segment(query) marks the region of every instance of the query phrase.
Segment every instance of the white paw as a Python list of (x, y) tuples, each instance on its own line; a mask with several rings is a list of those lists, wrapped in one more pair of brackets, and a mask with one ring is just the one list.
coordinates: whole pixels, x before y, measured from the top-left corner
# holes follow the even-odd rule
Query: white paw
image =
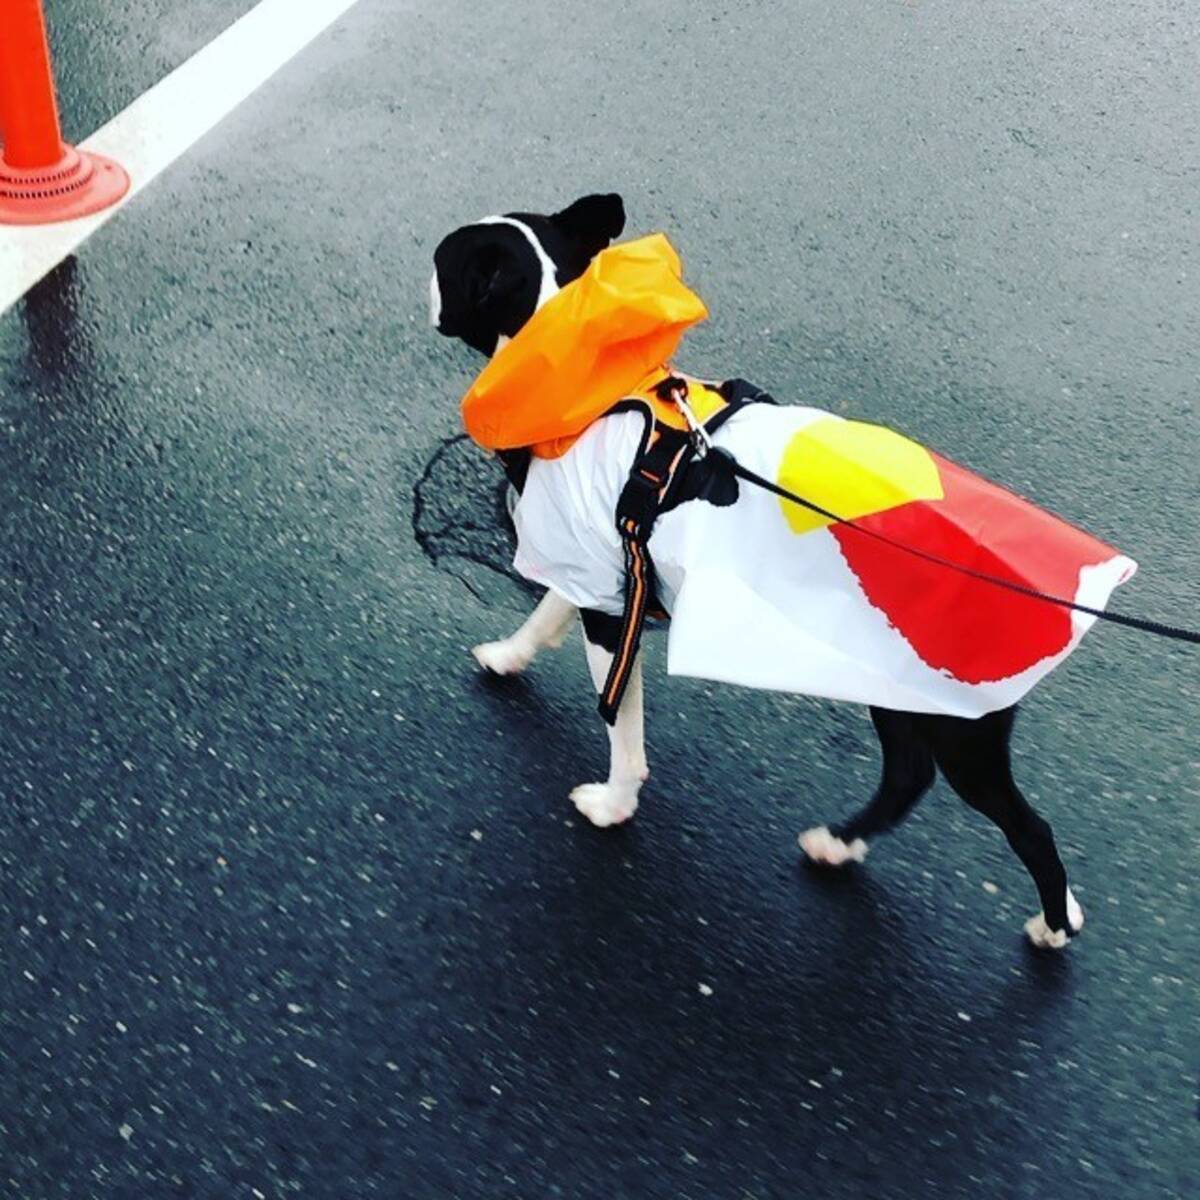
[(821, 826), (809, 830), (799, 835), (798, 843), (810, 860), (816, 863), (829, 866), (840, 866), (851, 861), (861, 863), (866, 855), (869, 846), (862, 838), (856, 838), (848, 844), (841, 839), (833, 835), (827, 827)]
[(627, 821), (635, 814), (638, 804), (638, 786), (634, 784), (609, 783), (592, 783), (579, 785), (569, 795), (578, 811), (597, 827), (606, 827)]
[(471, 653), (482, 668), (494, 674), (503, 676), (517, 674), (525, 670), (533, 659), (535, 654), (512, 638), (503, 640), (480, 644), (472, 648)]
[(1070, 889), (1067, 888), (1067, 900), (1068, 920), (1073, 933), (1077, 933), (1082, 929), (1084, 922), (1084, 913)]
[[(1045, 920), (1044, 913), (1040, 912), (1025, 923), (1025, 932), (1034, 946), (1043, 949), (1063, 949), (1066, 945), (1070, 937), (1066, 930), (1051, 930)], [(1069, 889), (1067, 893), (1067, 905), (1068, 919), (1073, 935), (1082, 929), (1084, 922), (1084, 912)]]

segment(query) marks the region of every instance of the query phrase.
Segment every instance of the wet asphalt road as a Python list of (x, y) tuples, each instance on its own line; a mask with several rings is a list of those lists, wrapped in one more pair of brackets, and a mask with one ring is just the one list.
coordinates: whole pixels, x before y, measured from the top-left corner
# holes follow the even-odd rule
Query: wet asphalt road
[(41, 0), (51, 46), (64, 136), (72, 143), (83, 139), (129, 105), (133, 100), (218, 35), (226, 27), (254, 6), (254, 0), (103, 0)]
[[(1001, 839), (940, 787), (862, 870), (833, 879), (799, 868), (794, 834), (861, 801), (876, 771), (869, 724), (856, 708), (662, 679), (662, 639), (652, 639), (648, 729), (653, 775), (634, 825), (606, 833), (575, 820), (566, 791), (603, 769), (603, 749), (576, 640), (510, 685), (478, 679), (465, 648), (517, 622), (528, 598), (506, 575), (492, 469), (457, 442), (455, 402), (475, 364), (424, 327), (430, 250), (448, 228), (490, 210), (553, 207), (590, 188), (622, 190), (635, 232), (669, 229), (715, 316), (690, 339), (682, 365), (895, 425), (1105, 536), (1143, 563), (1119, 608), (1194, 622), (1197, 607), (1200, 175), (1195, 6), (1154, 0), (1098, 15), (1091, 4), (868, 4), (652, 3), (462, 6), (364, 1), (0, 321), (0, 1194), (32, 1200), (174, 1196), (742, 1200), (830, 1197), (1180, 1198), (1197, 1189), (1197, 655), (1105, 628), (1029, 699), (1018, 733), (1020, 778), (1055, 830), (1089, 924), (1064, 957), (1034, 956), (1019, 940), (1035, 894)], [(109, 75), (64, 81), (64, 104), (103, 120), (245, 6), (163, 4), (148, 43), (93, 36), (94, 13), (56, 31), (63, 63), (102, 47)], [(108, 4), (104, 28), (141, 29), (132, 5)]]

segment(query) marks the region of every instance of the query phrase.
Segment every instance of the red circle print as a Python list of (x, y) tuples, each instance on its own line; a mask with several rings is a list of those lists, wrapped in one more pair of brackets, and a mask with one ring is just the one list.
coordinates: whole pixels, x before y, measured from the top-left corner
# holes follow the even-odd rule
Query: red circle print
[[(1071, 636), (1071, 612), (926, 561), (841, 525), (830, 530), (871, 604), (881, 610), (926, 664), (968, 684), (1006, 679), (1065, 649)], [(1050, 513), (935, 454), (945, 496), (940, 500), (912, 502), (856, 521), (859, 526), (975, 570), (1065, 599), (1075, 599), (1081, 567), (1105, 562), (1118, 552)]]

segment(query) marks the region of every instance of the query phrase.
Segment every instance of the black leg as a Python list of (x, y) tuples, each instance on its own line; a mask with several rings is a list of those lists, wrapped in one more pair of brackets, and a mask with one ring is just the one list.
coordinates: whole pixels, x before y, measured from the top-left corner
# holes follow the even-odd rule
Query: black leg
[(939, 769), (962, 799), (997, 825), (1034, 880), (1041, 899), (1045, 921), (1051, 931), (1073, 932), (1068, 922), (1066, 873), (1056, 848), (1050, 824), (1035, 812), (1019, 791), (1011, 774), (1009, 740), (1015, 716), (1015, 706), (973, 720), (933, 715), (920, 719)]
[(918, 717), (913, 714), (872, 707), (871, 716), (880, 741), (883, 759), (881, 780), (871, 801), (853, 817), (831, 828), (830, 833), (848, 843), (857, 838), (866, 838), (885, 831), (902, 821), (932, 784), (935, 777), (934, 758), (921, 730)]

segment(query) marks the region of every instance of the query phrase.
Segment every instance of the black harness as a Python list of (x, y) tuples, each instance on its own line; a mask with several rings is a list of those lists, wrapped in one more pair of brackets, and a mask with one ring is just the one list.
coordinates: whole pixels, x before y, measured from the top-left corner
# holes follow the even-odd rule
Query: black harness
[[(625, 599), (616, 649), (599, 701), (599, 713), (610, 726), (614, 723), (637, 657), (646, 616), (666, 616), (656, 598), (653, 566), (647, 546), (659, 514), (672, 507), (705, 450), (695, 431), (682, 430), (659, 423), (642, 402), (634, 402), (648, 414), (646, 435), (616, 504), (616, 526), (621, 537), (625, 561)], [(771, 396), (743, 380), (733, 379), (716, 387), (727, 403), (702, 424), (706, 439), (745, 405), (755, 402), (775, 403)], [(687, 381), (672, 375), (661, 382), (655, 390), (661, 401), (672, 402), (679, 395), (687, 397)]]

